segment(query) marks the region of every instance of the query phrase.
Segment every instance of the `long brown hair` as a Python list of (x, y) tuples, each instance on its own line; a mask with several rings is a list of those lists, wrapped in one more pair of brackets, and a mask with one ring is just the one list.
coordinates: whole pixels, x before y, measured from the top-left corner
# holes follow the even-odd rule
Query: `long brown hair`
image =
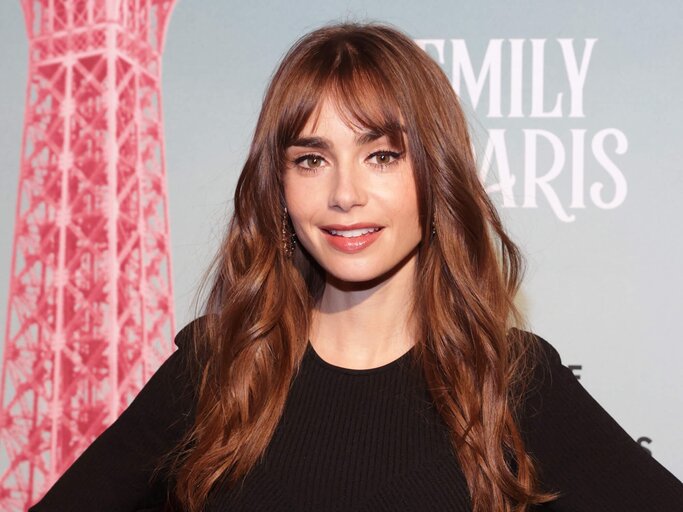
[(200, 511), (216, 482), (237, 483), (260, 460), (279, 421), (291, 383), (303, 357), (309, 333), (310, 315), (324, 288), (324, 272), (299, 245), (290, 259), (282, 251), (283, 231), (292, 227), (285, 216), (282, 177), (285, 167), (285, 151), (326, 96), (332, 99), (349, 126), (366, 128), (394, 138), (404, 131), (414, 167), (423, 236), (418, 249), (416, 284), (412, 314), (418, 328), (414, 352), (439, 413), (450, 430), (453, 445), (469, 487), (474, 511), (527, 511), (529, 506), (555, 497), (539, 490), (533, 459), (526, 453), (516, 417), (535, 348), (533, 338), (523, 329), (523, 317), (513, 302), (524, 270), (520, 252), (506, 234), (497, 213), (479, 181), (466, 121), (449, 81), (438, 65), (409, 38), (388, 25), (348, 23), (323, 27), (302, 37), (285, 55), (267, 90), (249, 152), (235, 191), (233, 216), (213, 265), (201, 331), (194, 336), (197, 351), (204, 354), (197, 391), (196, 418), (177, 453), (174, 468), (176, 498), (190, 512)]

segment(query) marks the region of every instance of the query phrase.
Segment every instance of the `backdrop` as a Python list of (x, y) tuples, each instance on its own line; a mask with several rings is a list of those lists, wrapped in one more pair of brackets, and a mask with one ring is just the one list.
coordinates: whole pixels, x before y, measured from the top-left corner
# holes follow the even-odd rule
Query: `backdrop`
[[(163, 93), (176, 323), (179, 328), (192, 318), (191, 299), (227, 222), (236, 179), (243, 163), (267, 80), (285, 50), (301, 35), (329, 20), (387, 21), (410, 33), (443, 68), (463, 100), (472, 128), (483, 180), (499, 207), (506, 225), (527, 256), (528, 270), (521, 299), (534, 331), (551, 342), (587, 389), (621, 425), (679, 479), (683, 479), (682, 319), (683, 291), (681, 220), (683, 189), (681, 147), (683, 104), (680, 93), (683, 4), (676, 0), (660, 1), (657, 5), (618, 1), (592, 2), (505, 1), (481, 0), (476, 2), (352, 1), (227, 2), (218, 0), (180, 0), (172, 16), (163, 57)], [(27, 70), (27, 40), (19, 2), (0, 2), (0, 323), (5, 325)]]

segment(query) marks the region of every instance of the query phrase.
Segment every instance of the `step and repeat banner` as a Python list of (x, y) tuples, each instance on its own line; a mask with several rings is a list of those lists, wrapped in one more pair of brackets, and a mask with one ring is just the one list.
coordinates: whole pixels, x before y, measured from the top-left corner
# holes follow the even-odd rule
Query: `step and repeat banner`
[[(532, 330), (552, 343), (583, 385), (640, 445), (682, 480), (683, 476), (683, 370), (683, 270), (683, 205), (683, 100), (680, 91), (683, 6), (674, 0), (645, 5), (637, 2), (512, 2), (485, 0), (476, 2), (333, 1), (241, 2), (182, 0), (176, 4), (166, 33), (162, 76), (163, 122), (176, 330), (193, 318), (192, 302), (200, 278), (215, 251), (229, 216), (234, 186), (245, 157), (266, 83), (282, 55), (299, 36), (325, 23), (344, 20), (389, 22), (408, 33), (445, 70), (468, 115), (481, 176), (514, 240), (521, 246), (527, 261), (527, 271), (519, 303), (528, 316)], [(0, 325), (6, 326), (29, 57), (24, 16), (18, 1), (0, 4)]]

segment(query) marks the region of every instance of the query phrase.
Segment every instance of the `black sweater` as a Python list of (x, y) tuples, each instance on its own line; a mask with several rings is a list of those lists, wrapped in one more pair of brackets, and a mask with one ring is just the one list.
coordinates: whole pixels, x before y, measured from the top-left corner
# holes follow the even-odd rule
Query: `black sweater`
[[(464, 512), (472, 509), (467, 485), (447, 436), (447, 431), (432, 403), (420, 372), (411, 366), (412, 350), (387, 365), (367, 370), (350, 370), (331, 365), (319, 357), (309, 343), (300, 371), (293, 382), (283, 415), (264, 456), (238, 487), (217, 486), (212, 493), (205, 512), (278, 511), (375, 511)], [(638, 445), (583, 388), (548, 341), (539, 339), (548, 363), (537, 367), (520, 426), (529, 452), (535, 457), (545, 490), (561, 491), (561, 498), (536, 510), (584, 512), (683, 511), (683, 484)], [(183, 372), (190, 329), (184, 329), (175, 339), (180, 349), (172, 354), (115, 423), (94, 442), (30, 512), (115, 511), (162, 510), (168, 483), (164, 478), (149, 479), (160, 456), (172, 447), (192, 423), (193, 399)]]

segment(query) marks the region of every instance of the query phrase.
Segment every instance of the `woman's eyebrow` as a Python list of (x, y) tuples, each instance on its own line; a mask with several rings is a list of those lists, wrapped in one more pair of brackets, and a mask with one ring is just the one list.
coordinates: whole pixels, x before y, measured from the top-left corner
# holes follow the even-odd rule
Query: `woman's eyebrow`
[[(299, 137), (290, 143), (288, 147), (304, 147), (325, 150), (329, 150), (331, 146), (330, 142), (323, 138), (314, 136), (307, 136), (305, 137)], [(374, 141), (380, 138), (384, 135), (374, 130), (372, 131), (366, 131), (358, 134), (355, 138), (355, 143), (358, 145), (364, 145)]]
[(355, 138), (356, 145), (364, 145), (374, 141), (382, 137), (384, 135), (374, 130), (370, 130), (358, 134)]
[(290, 147), (296, 146), (297, 147), (303, 147), (319, 149), (324, 150), (330, 150), (330, 145), (327, 140), (320, 137), (299, 137), (293, 141), (289, 146)]

